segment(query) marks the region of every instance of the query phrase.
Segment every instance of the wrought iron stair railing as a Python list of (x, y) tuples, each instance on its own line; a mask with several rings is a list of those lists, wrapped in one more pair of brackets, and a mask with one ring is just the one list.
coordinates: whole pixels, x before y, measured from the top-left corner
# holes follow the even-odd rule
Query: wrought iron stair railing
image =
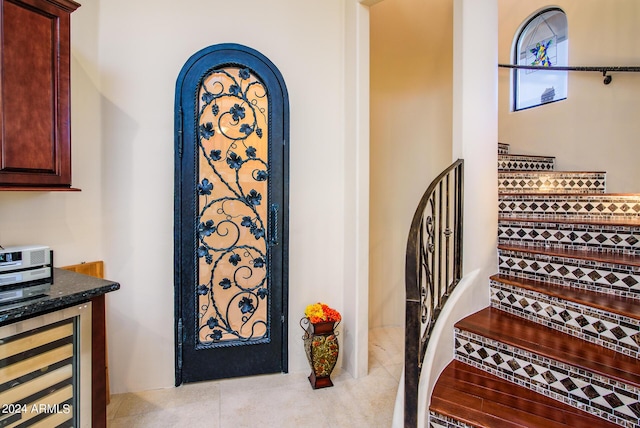
[(415, 212), (411, 225), (407, 243), (405, 267), (406, 306), (405, 319), (405, 362), (404, 385), (404, 427), (416, 427), (418, 414), (418, 387), (420, 372), (426, 351), (429, 338), (436, 321), (448, 297), (461, 279), (462, 270), (463, 178), (463, 160), (459, 159), (441, 173), (430, 185), (422, 197)]

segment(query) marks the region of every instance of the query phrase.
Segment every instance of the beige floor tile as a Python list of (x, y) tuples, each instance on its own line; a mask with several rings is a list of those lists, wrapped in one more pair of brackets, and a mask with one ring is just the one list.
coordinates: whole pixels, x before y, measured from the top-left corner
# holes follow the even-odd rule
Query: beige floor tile
[(126, 394), (115, 394), (110, 397), (110, 402), (108, 406), (107, 407), (107, 420), (113, 419), (122, 401), (122, 397)]
[(370, 366), (394, 364), (402, 364), (404, 356), (404, 329), (401, 327), (388, 327), (372, 329), (369, 334), (369, 348)]
[(130, 416), (120, 417), (107, 421), (107, 428), (179, 428), (183, 427), (188, 428), (220, 428), (220, 416), (218, 410), (219, 406), (217, 400), (213, 402), (208, 402), (205, 400), (176, 407), (166, 408), (162, 410), (138, 414)]
[(322, 390), (313, 391), (310, 387), (306, 391), (296, 388), (280, 387), (270, 390), (268, 394), (258, 392), (241, 394), (237, 393), (223, 396), (221, 400), (221, 428), (254, 427), (326, 427), (325, 417), (318, 417), (323, 415), (328, 406), (324, 403)]
[(113, 395), (107, 410), (109, 428), (165, 427), (180, 428), (240, 428), (244, 427), (261, 428), (313, 428), (390, 427), (398, 384), (402, 370), (403, 352), (403, 328), (378, 328), (370, 331), (370, 362), (368, 375), (358, 379), (353, 379), (349, 373), (336, 369), (332, 375), (334, 387), (313, 390), (307, 378), (308, 372), (266, 375), (189, 384), (176, 388)]
[(208, 400), (216, 400), (219, 396), (219, 386), (217, 382), (199, 382), (201, 383), (186, 384), (176, 388), (171, 388), (147, 391), (136, 393), (119, 394), (116, 399), (120, 401), (118, 407), (114, 414), (114, 418), (130, 416), (160, 411), (164, 409), (169, 409), (182, 406), (205, 398)]
[(385, 368), (371, 368), (368, 376), (358, 379), (348, 379), (343, 382), (336, 382), (337, 394), (329, 397), (333, 405), (332, 420), (332, 426), (337, 427), (362, 426), (373, 427), (387, 427), (391, 425), (396, 392), (398, 387), (398, 381), (393, 378)]
[(401, 378), (404, 368), (404, 364), (400, 363), (402, 364), (390, 364), (385, 366), (385, 368), (394, 378), (397, 382), (399, 382)]
[[(220, 388), (221, 394), (226, 395), (235, 392), (245, 393), (248, 390), (259, 391), (270, 390), (282, 387), (297, 387), (301, 383), (300, 378), (306, 379), (307, 375), (303, 376), (303, 373), (287, 373), (285, 374), (280, 373), (274, 374), (256, 376), (222, 380), (218, 382)], [(307, 379), (307, 386), (310, 384)]]

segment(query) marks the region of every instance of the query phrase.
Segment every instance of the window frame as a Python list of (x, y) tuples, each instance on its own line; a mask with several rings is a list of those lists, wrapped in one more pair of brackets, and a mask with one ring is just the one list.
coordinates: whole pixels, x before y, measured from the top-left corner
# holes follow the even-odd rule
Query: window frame
[[(563, 14), (566, 22), (566, 40), (568, 40), (568, 20), (566, 12), (562, 8), (555, 6), (543, 8), (532, 14), (521, 24), (513, 40), (512, 51), (514, 65), (520, 65), (519, 60), (521, 53), (520, 44), (523, 37), (529, 29), (529, 26), (540, 16), (550, 12), (559, 12)], [(519, 75), (520, 69), (514, 68), (512, 76), (512, 98), (511, 106), (512, 112), (522, 111), (565, 100), (568, 98), (568, 89), (565, 97), (546, 102), (540, 102), (536, 104), (525, 107), (518, 108), (519, 81)], [(568, 71), (554, 71), (554, 73), (565, 73), (567, 80), (568, 87)], [(567, 64), (568, 62), (568, 50), (567, 52)]]

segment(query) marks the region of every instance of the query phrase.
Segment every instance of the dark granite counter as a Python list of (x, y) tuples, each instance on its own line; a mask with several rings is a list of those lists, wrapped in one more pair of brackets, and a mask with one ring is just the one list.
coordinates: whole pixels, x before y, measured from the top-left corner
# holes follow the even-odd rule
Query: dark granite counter
[(54, 268), (53, 281), (50, 290), (41, 296), (35, 297), (21, 301), (0, 304), (0, 325), (8, 324), (26, 318), (64, 308), (75, 304), (84, 302), (120, 288), (119, 283), (61, 269)]

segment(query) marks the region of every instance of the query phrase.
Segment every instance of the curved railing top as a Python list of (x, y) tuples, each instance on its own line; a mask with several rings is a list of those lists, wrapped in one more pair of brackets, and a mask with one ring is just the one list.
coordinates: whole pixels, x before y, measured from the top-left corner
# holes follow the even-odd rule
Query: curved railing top
[(406, 249), (405, 266), (405, 288), (407, 300), (420, 299), (420, 288), (418, 282), (418, 265), (419, 261), (418, 250), (418, 241), (412, 238), (418, 237), (422, 224), (424, 212), (431, 198), (439, 183), (453, 171), (463, 167), (464, 159), (458, 159), (433, 180), (423, 195), (416, 209), (410, 226)]

